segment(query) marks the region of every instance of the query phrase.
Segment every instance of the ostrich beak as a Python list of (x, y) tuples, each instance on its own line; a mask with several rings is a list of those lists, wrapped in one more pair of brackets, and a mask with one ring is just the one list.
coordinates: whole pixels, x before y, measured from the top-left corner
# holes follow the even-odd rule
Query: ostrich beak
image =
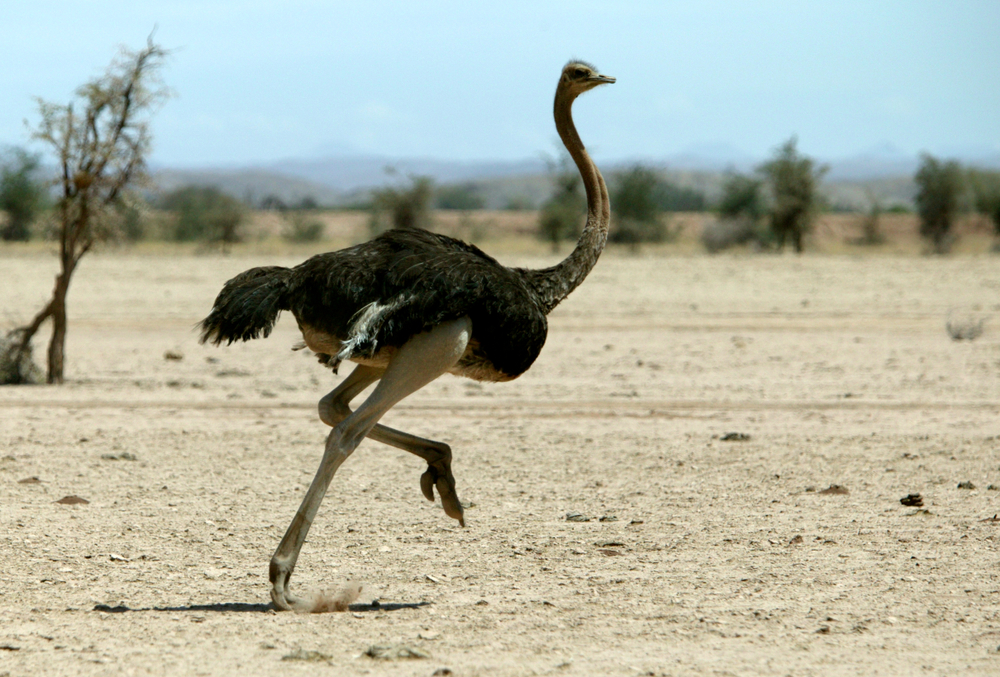
[(594, 74), (589, 77), (588, 80), (597, 84), (612, 84), (616, 82), (616, 78), (599, 74)]

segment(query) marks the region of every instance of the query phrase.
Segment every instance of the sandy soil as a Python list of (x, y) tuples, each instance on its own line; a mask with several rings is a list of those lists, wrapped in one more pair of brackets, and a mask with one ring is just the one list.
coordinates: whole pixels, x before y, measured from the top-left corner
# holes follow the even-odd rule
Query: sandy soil
[[(0, 674), (41, 674), (716, 675), (1000, 674), (1000, 429), (1000, 268), (991, 257), (945, 259), (828, 256), (606, 257), (581, 289), (552, 315), (549, 342), (532, 371), (513, 383), (488, 386), (445, 377), (397, 406), (385, 423), (451, 443), (468, 526), (463, 530), (419, 494), (420, 459), (374, 443), (364, 443), (338, 474), (299, 561), (292, 587), (336, 586), (350, 578), (367, 585), (352, 611), (320, 615), (277, 614), (267, 606), (267, 562), (315, 470), (326, 432), (314, 404), (337, 380), (308, 356), (288, 350), (298, 337), (288, 316), (269, 339), (223, 349), (198, 346), (193, 328), (226, 278), (252, 265), (297, 263), (288, 257), (106, 255), (88, 256), (71, 287), (68, 379), (63, 387), (0, 387)], [(2, 317), (9, 323), (28, 319), (50, 292), (55, 263), (49, 256), (0, 256)], [(951, 341), (944, 323), (968, 315), (987, 320), (985, 335), (972, 342)], [(923, 508), (899, 504), (910, 492), (923, 495)], [(72, 494), (90, 502), (75, 506), (55, 502)], [(545, 266), (549, 259), (510, 261)], [(849, 493), (823, 493), (835, 484)]]

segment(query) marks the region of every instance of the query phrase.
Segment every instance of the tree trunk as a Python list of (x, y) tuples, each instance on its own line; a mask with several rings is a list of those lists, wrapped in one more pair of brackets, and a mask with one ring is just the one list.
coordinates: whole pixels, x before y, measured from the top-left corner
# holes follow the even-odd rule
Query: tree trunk
[(65, 303), (69, 277), (61, 273), (57, 278), (52, 304), (52, 318), (53, 326), (48, 351), (48, 365), (47, 382), (51, 384), (56, 383), (62, 383), (64, 379), (64, 354), (67, 323)]
[(71, 256), (65, 256), (63, 260), (63, 271), (57, 276), (51, 304), (51, 316), (53, 324), (53, 328), (48, 350), (48, 365), (47, 382), (61, 384), (64, 380), (64, 357), (67, 328), (66, 298), (72, 274), (75, 270), (76, 260)]

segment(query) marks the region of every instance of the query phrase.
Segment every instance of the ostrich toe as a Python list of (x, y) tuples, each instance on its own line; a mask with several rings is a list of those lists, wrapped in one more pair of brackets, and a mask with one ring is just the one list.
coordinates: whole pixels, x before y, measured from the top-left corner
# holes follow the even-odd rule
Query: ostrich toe
[(434, 488), (436, 487), (441, 500), (443, 509), (448, 516), (458, 521), (460, 525), (464, 528), (464, 512), (455, 488), (455, 481), (449, 466), (442, 463), (443, 467), (437, 467), (438, 464), (428, 466), (427, 470), (421, 475), (420, 481), (422, 493), (430, 501), (434, 501)]

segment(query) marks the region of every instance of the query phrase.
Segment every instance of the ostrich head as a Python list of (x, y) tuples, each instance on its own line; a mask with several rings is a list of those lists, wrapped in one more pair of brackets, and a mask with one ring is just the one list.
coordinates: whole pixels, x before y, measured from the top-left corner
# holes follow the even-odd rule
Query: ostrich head
[(585, 62), (573, 60), (566, 64), (563, 70), (558, 87), (572, 98), (574, 98), (587, 91), (602, 84), (608, 84), (616, 82), (615, 78), (599, 74), (595, 67)]

